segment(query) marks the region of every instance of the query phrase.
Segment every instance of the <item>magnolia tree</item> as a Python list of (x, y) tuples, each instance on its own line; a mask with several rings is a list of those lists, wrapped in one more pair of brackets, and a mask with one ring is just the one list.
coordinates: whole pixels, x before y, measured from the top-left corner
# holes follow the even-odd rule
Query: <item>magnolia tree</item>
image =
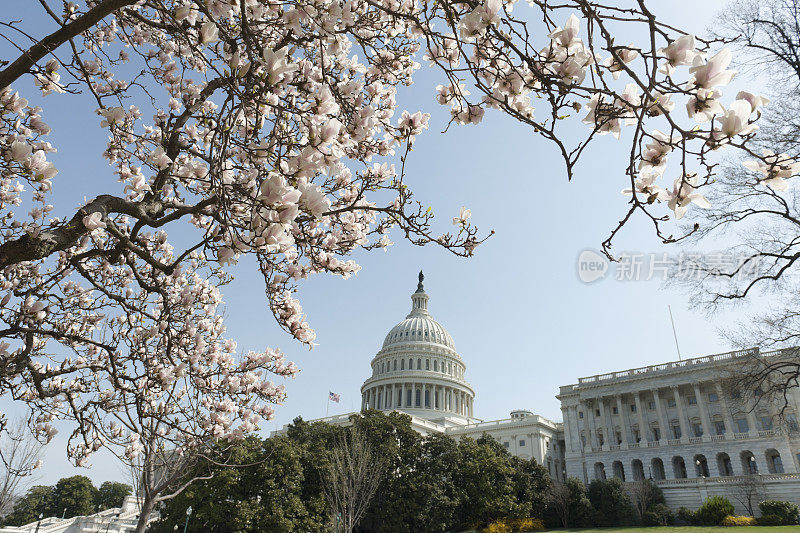
[[(554, 144), (570, 177), (591, 140), (609, 134), (623, 140), (629, 155), (616, 169), (629, 183), (630, 206), (603, 246), (609, 254), (613, 238), (637, 212), (653, 223), (656, 233), (667, 242), (680, 241), (667, 219), (682, 217), (690, 207), (708, 208), (703, 189), (713, 187), (718, 148), (747, 153), (756, 172), (752, 188), (776, 187), (795, 173), (793, 161), (750, 149), (763, 99), (746, 91), (723, 97), (722, 88), (732, 80), (731, 52), (659, 21), (642, 1), (608, 5), (581, 0), (510, 2), (383, 0), (89, 0), (84, 3), (39, 0), (55, 31), (35, 38), (19, 28), (11, 8), (4, 10), (3, 36), (21, 51), (0, 69), (0, 262), (2, 358), (0, 364), (1, 390), (35, 411), (37, 434), (52, 438), (56, 419), (76, 422), (67, 450), (77, 465), (106, 445), (135, 457), (153, 431), (181, 449), (208, 439), (236, 439), (256, 429), (284, 394), (269, 378), (296, 372), (275, 349), (242, 355), (224, 335), (219, 288), (239, 258), (254, 256), (264, 277), (267, 301), (279, 325), (309, 347), (316, 337), (292, 293), (308, 275), (326, 272), (348, 278), (360, 267), (346, 256), (358, 249), (387, 248), (392, 227), (415, 244), (435, 243), (466, 257), (486, 238), (469, 222), (469, 210), (462, 209), (451, 232), (436, 230), (431, 210), (414, 200), (402, 168), (416, 137), (428, 127), (429, 114), (399, 110), (397, 87), (410, 84), (421, 63), (440, 72), (442, 83), (431, 96), (450, 110), (452, 124), (479, 124), (487, 109), (503, 112)], [(86, 191), (87, 202), (74, 212), (53, 202), (52, 187), (59, 179), (46, 109), (28, 102), (34, 89), (48, 105), (81, 107), (88, 100), (109, 142), (99, 149), (110, 164), (107, 190)], [(620, 39), (621, 34), (641, 36), (639, 44)]]

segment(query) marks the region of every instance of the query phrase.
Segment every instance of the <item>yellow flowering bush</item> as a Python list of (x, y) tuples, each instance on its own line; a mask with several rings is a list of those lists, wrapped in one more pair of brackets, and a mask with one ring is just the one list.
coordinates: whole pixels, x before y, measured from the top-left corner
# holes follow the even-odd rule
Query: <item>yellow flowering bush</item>
[(740, 526), (755, 526), (757, 522), (755, 518), (750, 516), (739, 516), (729, 515), (724, 518), (721, 524), (723, 526), (729, 527)]

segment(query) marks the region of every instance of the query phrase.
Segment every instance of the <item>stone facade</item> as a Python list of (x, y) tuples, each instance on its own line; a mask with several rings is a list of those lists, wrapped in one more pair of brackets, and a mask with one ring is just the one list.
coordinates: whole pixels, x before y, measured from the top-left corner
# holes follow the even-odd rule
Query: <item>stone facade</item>
[(796, 389), (791, 391), (788, 408), (779, 419), (779, 405), (733, 397), (723, 383), (747, 362), (759, 357), (782, 357), (781, 351), (760, 353), (756, 350), (744, 350), (581, 378), (578, 383), (561, 387), (559, 393), (564, 421), (567, 474), (586, 481), (614, 476), (627, 481), (652, 478), (663, 487), (669, 502), (695, 508), (705, 499), (702, 495), (733, 491), (740, 478), (756, 475), (776, 492), (800, 493), (800, 435), (796, 416), (800, 408), (800, 395)]

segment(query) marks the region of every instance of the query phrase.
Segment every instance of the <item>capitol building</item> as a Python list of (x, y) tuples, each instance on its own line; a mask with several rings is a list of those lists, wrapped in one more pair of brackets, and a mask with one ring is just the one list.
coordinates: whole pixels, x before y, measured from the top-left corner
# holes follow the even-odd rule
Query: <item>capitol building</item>
[[(361, 410), (399, 411), (410, 416), (412, 427), (421, 434), (439, 433), (457, 438), (490, 435), (499, 441), (512, 455), (542, 463), (555, 481), (575, 477), (585, 482), (615, 476), (626, 482), (653, 479), (661, 488), (670, 507), (684, 506), (696, 509), (708, 496), (725, 495), (743, 513), (743, 503), (737, 500), (737, 493), (756, 490), (758, 499), (800, 500), (800, 389), (791, 389), (779, 424), (780, 406), (733, 397), (723, 384), (744, 362), (762, 358), (796, 358), (795, 352), (744, 350), (585, 377), (554, 392), (560, 401), (563, 421), (553, 421), (526, 410), (511, 411), (509, 418), (485, 422), (474, 417), (474, 404), (477, 394), (467, 379), (467, 366), (448, 331), (431, 314), (421, 271), (417, 288), (411, 296), (411, 310), (405, 318), (390, 329), (371, 364), (371, 374), (361, 386)], [(353, 413), (318, 419), (324, 422), (347, 425)]]

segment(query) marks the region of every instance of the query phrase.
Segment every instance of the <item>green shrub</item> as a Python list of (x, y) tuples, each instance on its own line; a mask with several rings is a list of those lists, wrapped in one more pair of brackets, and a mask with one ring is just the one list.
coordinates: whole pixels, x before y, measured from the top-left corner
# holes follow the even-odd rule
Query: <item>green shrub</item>
[(680, 507), (676, 513), (677, 518), (681, 525), (690, 525), (695, 523), (695, 512), (690, 509), (686, 507)]
[(780, 519), (780, 523), (773, 525), (793, 525), (798, 523), (798, 514), (800, 514), (800, 510), (797, 505), (790, 502), (773, 500), (766, 500), (759, 503), (759, 508), (761, 512), (762, 516), (773, 516)]
[(588, 496), (594, 511), (594, 526), (604, 527), (632, 525), (635, 521), (635, 514), (628, 495), (621, 480), (617, 478), (613, 478), (606, 480), (595, 480), (590, 483), (588, 489)]
[(698, 510), (695, 514), (695, 521), (697, 525), (707, 526), (720, 525), (726, 517), (734, 514), (735, 510), (733, 505), (727, 498), (720, 496), (714, 496), (708, 498)]
[(763, 515), (757, 519), (758, 525), (763, 526), (778, 526), (784, 524), (782, 517), (774, 515)]
[(674, 518), (670, 509), (663, 503), (652, 504), (643, 514), (642, 521), (644, 526), (667, 526), (672, 525)]

